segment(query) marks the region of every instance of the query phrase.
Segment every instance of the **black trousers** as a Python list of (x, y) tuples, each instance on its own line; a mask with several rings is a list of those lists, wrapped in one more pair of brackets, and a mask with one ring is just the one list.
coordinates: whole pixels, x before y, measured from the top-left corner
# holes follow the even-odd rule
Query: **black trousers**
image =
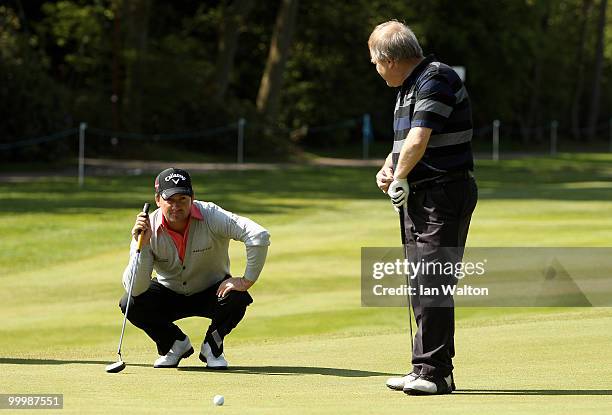
[[(417, 262), (460, 262), (462, 258), (472, 214), (478, 201), (477, 188), (474, 178), (468, 178), (411, 191), (408, 201), (408, 214), (404, 219), (404, 225), (406, 229), (409, 260)], [(443, 284), (456, 284), (455, 276), (423, 274), (419, 272), (411, 282), (411, 286), (416, 288), (416, 295), (412, 296), (412, 306), (417, 326), (417, 331), (415, 336), (412, 363), (414, 372), (434, 376), (448, 376), (453, 370), (452, 359), (455, 355), (454, 338), (455, 325), (454, 304), (452, 296), (438, 296), (434, 299), (420, 294), (420, 287), (439, 287)]]
[[(209, 318), (211, 322), (204, 339), (210, 344), (213, 354), (218, 357), (223, 351), (223, 338), (232, 331), (245, 315), (246, 307), (254, 301), (248, 292), (232, 291), (219, 302), (216, 293), (221, 281), (205, 290), (190, 296), (179, 294), (163, 286), (157, 280), (153, 279), (148, 290), (138, 296), (132, 297), (127, 318), (135, 326), (143, 330), (156, 343), (158, 352), (161, 356), (167, 354), (175, 340), (185, 340), (185, 335), (174, 322), (183, 318), (197, 316)], [(120, 300), (121, 311), (125, 314), (127, 302), (127, 293)]]

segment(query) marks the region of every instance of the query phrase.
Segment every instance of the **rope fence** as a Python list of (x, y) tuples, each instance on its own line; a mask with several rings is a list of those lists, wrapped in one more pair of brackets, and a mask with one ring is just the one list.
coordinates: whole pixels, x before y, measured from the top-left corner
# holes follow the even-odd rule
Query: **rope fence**
[(10, 150), (13, 149), (18, 148), (50, 142), (59, 140), (74, 134), (79, 130), (75, 128), (74, 128), (59, 132), (46, 136), (22, 140), (16, 142), (0, 144), (0, 151)]
[[(85, 123), (81, 123), (78, 128), (69, 129), (44, 136), (7, 143), (0, 143), (0, 152), (56, 141), (76, 135), (78, 140), (79, 178), (79, 185), (83, 186), (85, 174), (85, 151), (87, 135), (108, 138), (116, 144), (119, 139), (151, 142), (181, 140), (191, 140), (212, 137), (234, 132), (236, 139), (236, 163), (244, 163), (244, 157), (247, 122), (245, 118), (240, 118), (237, 122), (200, 131), (190, 132), (159, 134), (144, 134), (106, 130), (89, 126)], [(370, 114), (363, 114), (363, 116), (346, 119), (330, 124), (311, 127), (306, 126), (296, 129), (291, 129), (278, 126), (251, 126), (250, 131), (255, 132), (268, 130), (291, 136), (297, 135), (304, 136), (308, 134), (326, 132), (341, 129), (354, 129), (361, 126), (362, 148), (362, 159), (368, 159), (370, 145), (374, 138)], [(550, 154), (554, 156), (558, 151), (559, 122), (554, 120), (547, 124), (535, 127), (526, 128), (510, 125), (502, 127), (501, 120), (495, 120), (491, 123), (473, 129), (474, 137), (483, 137), (490, 136), (492, 141), (492, 160), (498, 161), (500, 157), (500, 142), (502, 138), (501, 134), (504, 130), (507, 135), (520, 134), (543, 134), (548, 133), (550, 144)], [(602, 122), (595, 126), (594, 132), (599, 133), (608, 131), (609, 151), (612, 152), (612, 117), (606, 122)], [(573, 129), (566, 127), (562, 132), (567, 135), (573, 132), (586, 133), (590, 132), (589, 128), (581, 127)]]

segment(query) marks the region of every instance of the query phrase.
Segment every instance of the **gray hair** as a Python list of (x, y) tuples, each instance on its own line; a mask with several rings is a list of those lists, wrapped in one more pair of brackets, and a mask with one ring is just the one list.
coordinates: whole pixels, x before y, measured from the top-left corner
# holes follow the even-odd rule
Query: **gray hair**
[(416, 37), (410, 28), (406, 25), (396, 20), (391, 20), (378, 25), (372, 32), (368, 41), (368, 45), (373, 62), (385, 60), (399, 60), (417, 58), (423, 58), (423, 52)]

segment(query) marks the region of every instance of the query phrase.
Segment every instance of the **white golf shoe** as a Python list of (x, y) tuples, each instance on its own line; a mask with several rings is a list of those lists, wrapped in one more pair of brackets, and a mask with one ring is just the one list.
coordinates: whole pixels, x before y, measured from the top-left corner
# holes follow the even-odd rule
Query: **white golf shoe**
[(407, 383), (411, 382), (417, 379), (418, 375), (412, 372), (402, 377), (395, 377), (389, 378), (386, 382), (386, 386), (394, 390), (402, 391)]
[(201, 351), (199, 357), (201, 361), (207, 364), (207, 368), (219, 370), (228, 369), (228, 363), (225, 358), (223, 352), (219, 357), (215, 357), (211, 349), (210, 345), (206, 342), (204, 342), (201, 347)]
[(454, 390), (454, 383), (451, 375), (444, 377), (437, 377), (425, 375), (419, 375), (418, 378), (405, 384), (403, 390), (406, 394), (413, 395), (426, 395), (449, 394)]
[(194, 351), (192, 346), (188, 337), (186, 336), (184, 340), (176, 340), (167, 354), (158, 358), (154, 363), (154, 368), (176, 368), (178, 365), (181, 359), (186, 358), (192, 355)]

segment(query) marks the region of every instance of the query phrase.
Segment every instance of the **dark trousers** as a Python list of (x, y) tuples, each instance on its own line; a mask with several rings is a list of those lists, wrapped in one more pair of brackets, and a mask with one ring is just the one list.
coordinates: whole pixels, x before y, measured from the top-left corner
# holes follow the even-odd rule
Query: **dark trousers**
[[(422, 261), (461, 262), (468, 232), (471, 217), (477, 202), (477, 187), (473, 178), (468, 178), (411, 191), (408, 201), (408, 215), (404, 219), (408, 240), (408, 260), (418, 262)], [(416, 288), (416, 295), (412, 296), (412, 306), (417, 326), (417, 332), (415, 336), (412, 365), (414, 372), (434, 376), (448, 376), (453, 370), (452, 359), (455, 355), (454, 340), (455, 323), (454, 304), (452, 296), (444, 298), (438, 297), (434, 299), (419, 294), (419, 286), (429, 288), (447, 284), (457, 284), (455, 277), (424, 275), (420, 273), (411, 282), (411, 286)]]
[[(211, 347), (214, 356), (219, 356), (223, 351), (223, 338), (232, 331), (245, 315), (246, 307), (254, 301), (248, 292), (231, 291), (221, 302), (217, 298), (216, 292), (221, 282), (205, 290), (190, 296), (181, 295), (165, 287), (154, 279), (147, 291), (137, 296), (132, 297), (127, 318), (133, 325), (143, 330), (156, 344), (159, 355), (166, 355), (176, 340), (185, 340), (185, 335), (174, 322), (183, 318), (196, 316), (205, 317), (212, 320), (204, 338)], [(127, 302), (127, 293), (120, 300), (121, 311), (125, 314)]]

